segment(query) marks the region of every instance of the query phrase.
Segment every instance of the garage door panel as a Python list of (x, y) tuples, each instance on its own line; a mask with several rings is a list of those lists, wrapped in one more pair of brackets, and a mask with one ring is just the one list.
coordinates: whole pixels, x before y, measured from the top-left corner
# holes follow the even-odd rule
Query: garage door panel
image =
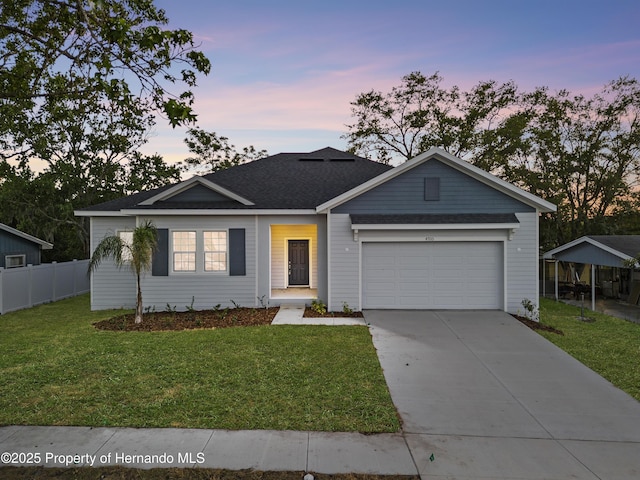
[(485, 309), (502, 309), (503, 273), (502, 242), (451, 242), (409, 243), (363, 243), (363, 308), (389, 308), (466, 309), (478, 308)]

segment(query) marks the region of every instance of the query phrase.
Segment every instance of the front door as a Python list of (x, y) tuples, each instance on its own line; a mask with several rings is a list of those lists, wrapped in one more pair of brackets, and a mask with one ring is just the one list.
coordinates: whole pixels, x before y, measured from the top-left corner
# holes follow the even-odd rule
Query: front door
[(288, 286), (309, 286), (309, 240), (288, 240)]

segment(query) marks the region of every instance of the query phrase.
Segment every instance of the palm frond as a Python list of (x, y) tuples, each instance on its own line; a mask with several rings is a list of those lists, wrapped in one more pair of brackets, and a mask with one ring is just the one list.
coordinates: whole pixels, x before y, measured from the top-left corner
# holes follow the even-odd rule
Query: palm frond
[(157, 229), (151, 221), (146, 221), (145, 224), (136, 228), (133, 233), (133, 240), (131, 246), (131, 251), (133, 263), (135, 263), (134, 270), (138, 272), (143, 272), (150, 269), (153, 255), (153, 253), (157, 247)]
[(89, 270), (94, 271), (100, 264), (104, 260), (108, 258), (113, 258), (116, 265), (120, 268), (125, 262), (123, 257), (123, 251), (126, 247), (126, 244), (120, 237), (113, 235), (104, 238), (97, 246), (92, 255), (89, 265)]

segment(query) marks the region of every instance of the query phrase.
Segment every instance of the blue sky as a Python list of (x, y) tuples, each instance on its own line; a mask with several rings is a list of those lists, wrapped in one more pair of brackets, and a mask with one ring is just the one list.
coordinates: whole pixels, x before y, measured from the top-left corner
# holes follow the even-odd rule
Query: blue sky
[[(448, 0), (342, 1), (237, 0), (156, 0), (155, 4), (166, 11), (172, 28), (190, 29), (213, 64), (211, 75), (199, 78), (195, 106), (201, 128), (226, 136), (239, 148), (250, 145), (273, 154), (285, 151), (310, 151), (324, 147), (347, 148), (342, 137), (351, 118), (350, 102), (360, 93), (373, 89), (385, 92), (400, 83), (401, 77), (415, 70), (429, 75), (437, 71), (444, 77), (445, 86), (457, 85), (466, 90), (483, 80), (514, 81), (523, 91), (546, 85), (553, 90), (565, 89), (588, 95), (600, 90), (603, 85), (624, 75), (640, 78), (640, 3), (636, 0), (529, 0)], [(179, 161), (189, 154), (183, 142), (185, 129), (172, 129), (161, 119), (145, 152), (162, 154), (168, 161)]]

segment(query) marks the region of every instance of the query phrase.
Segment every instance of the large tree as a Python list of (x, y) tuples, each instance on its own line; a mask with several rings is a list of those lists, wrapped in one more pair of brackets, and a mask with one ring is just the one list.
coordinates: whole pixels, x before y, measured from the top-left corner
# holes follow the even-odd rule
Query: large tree
[(428, 77), (415, 72), (403, 78), (402, 84), (386, 94), (372, 91), (358, 96), (352, 106), (356, 122), (349, 126), (348, 140), (353, 151), (387, 162), (393, 158), (402, 161), (411, 158), (433, 146), (437, 146), (558, 205), (558, 213), (546, 215), (541, 224), (541, 245), (551, 247), (590, 233), (628, 233), (627, 222), (617, 222), (615, 218), (632, 218), (639, 205), (638, 180), (640, 170), (640, 85), (636, 79), (624, 77), (609, 83), (600, 92), (590, 96), (573, 94), (566, 90), (552, 92), (544, 86), (529, 92), (519, 92), (513, 83), (498, 85), (494, 82), (482, 82), (465, 93), (454, 87), (447, 89), (440, 86), (442, 79), (438, 74)]
[(258, 151), (254, 146), (244, 147), (241, 152), (236, 149), (235, 145), (230, 144), (229, 139), (214, 132), (208, 132), (199, 128), (193, 128), (188, 130), (185, 140), (190, 152), (193, 156), (186, 158), (180, 165), (180, 169), (186, 172), (197, 174), (204, 174), (211, 173), (237, 165), (253, 161), (267, 156), (268, 152), (263, 149)]
[(636, 204), (637, 196), (635, 189), (640, 168), (640, 86), (636, 79), (622, 78), (607, 84), (602, 91), (590, 97), (572, 94), (565, 90), (552, 94), (545, 88), (538, 89), (529, 96), (530, 105), (535, 111), (528, 133), (532, 147), (529, 161), (526, 167), (540, 177), (539, 182), (529, 181), (542, 193), (562, 206), (558, 213), (559, 224), (569, 227), (559, 231), (558, 242), (563, 243), (588, 233), (610, 233), (601, 230), (606, 222), (606, 217), (628, 211)]
[(466, 93), (456, 86), (446, 88), (442, 86), (443, 77), (436, 73), (428, 77), (418, 71), (402, 77), (401, 84), (387, 93), (372, 90), (357, 96), (352, 104), (352, 112), (355, 122), (347, 126), (349, 131), (345, 136), (353, 152), (387, 164), (393, 159), (405, 161), (435, 145), (459, 157), (472, 156), (483, 148), (483, 136), (486, 131), (500, 128), (510, 109), (518, 100), (517, 87), (511, 82), (500, 85), (494, 81), (481, 82)]
[[(193, 35), (184, 29), (165, 29), (168, 20), (164, 11), (156, 8), (151, 0), (15, 0), (3, 3), (0, 13), (0, 102), (1, 133), (12, 135), (19, 144), (28, 140), (21, 135), (31, 131), (30, 125), (42, 110), (64, 110), (85, 97), (99, 95), (104, 102), (117, 104), (137, 119), (150, 110), (162, 110), (172, 125), (179, 125), (196, 119), (192, 110), (193, 94), (189, 89), (196, 85), (196, 73), (209, 73), (210, 63), (202, 53), (194, 49)], [(171, 92), (168, 88), (178, 84), (186, 86), (183, 92)]]
[(181, 29), (168, 29), (166, 15), (149, 0), (17, 0), (3, 3), (0, 13), (0, 200), (0, 213), (5, 221), (55, 243), (58, 260), (87, 254), (88, 229), (83, 219), (73, 218), (73, 210), (140, 190), (165, 184), (179, 178), (179, 169), (166, 165), (158, 155), (146, 156), (139, 152), (155, 122), (156, 115), (163, 116), (173, 127), (195, 121), (192, 88), (196, 86), (196, 75), (209, 73), (211, 63), (195, 47), (192, 33)]

